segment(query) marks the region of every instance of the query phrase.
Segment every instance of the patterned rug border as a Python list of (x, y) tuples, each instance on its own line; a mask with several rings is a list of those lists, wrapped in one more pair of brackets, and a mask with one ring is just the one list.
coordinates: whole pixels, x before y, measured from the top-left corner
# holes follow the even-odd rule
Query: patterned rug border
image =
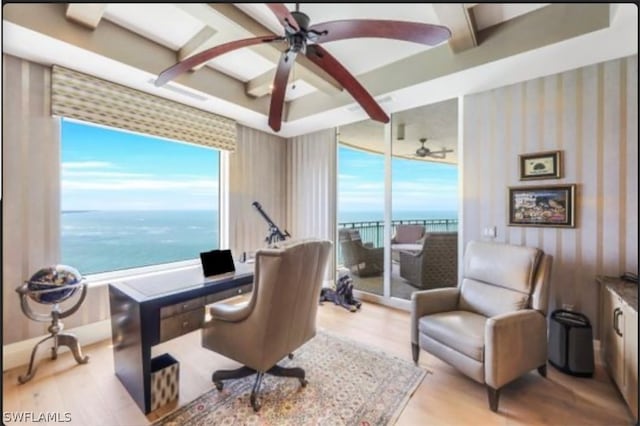
[[(383, 421), (375, 424), (394, 426), (407, 404), (427, 375), (432, 374), (431, 370), (417, 366), (412, 362), (408, 360), (387, 352), (380, 348), (333, 333), (322, 328), (318, 327), (315, 339), (319, 337), (323, 337), (327, 339), (333, 339), (340, 342), (344, 345), (359, 349), (366, 352), (382, 357), (399, 364), (412, 370), (412, 377), (407, 383), (402, 395), (402, 398), (396, 401), (394, 410), (388, 414), (386, 423), (383, 418), (379, 420)], [(213, 387), (182, 406), (177, 408), (151, 423), (150, 426), (172, 425), (174, 423), (167, 423), (182, 413), (188, 413), (193, 411), (198, 404), (202, 404), (202, 400), (213, 393), (218, 393), (215, 387)]]

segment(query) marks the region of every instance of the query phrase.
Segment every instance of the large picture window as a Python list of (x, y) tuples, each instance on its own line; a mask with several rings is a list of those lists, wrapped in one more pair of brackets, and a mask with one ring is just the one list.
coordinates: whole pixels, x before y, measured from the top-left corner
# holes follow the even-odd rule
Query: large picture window
[(84, 275), (169, 263), (199, 258), (200, 252), (219, 247), (219, 151), (211, 148), (146, 136), (71, 120), (62, 119), (61, 176), (61, 244), (62, 262), (75, 267)]

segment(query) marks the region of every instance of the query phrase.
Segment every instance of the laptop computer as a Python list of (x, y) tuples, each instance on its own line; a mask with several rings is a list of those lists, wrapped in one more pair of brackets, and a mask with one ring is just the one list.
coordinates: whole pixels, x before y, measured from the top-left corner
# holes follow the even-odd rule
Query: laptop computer
[(200, 255), (204, 276), (207, 277), (235, 271), (235, 267), (232, 255), (230, 250), (216, 250), (218, 249), (205, 252), (201, 252)]

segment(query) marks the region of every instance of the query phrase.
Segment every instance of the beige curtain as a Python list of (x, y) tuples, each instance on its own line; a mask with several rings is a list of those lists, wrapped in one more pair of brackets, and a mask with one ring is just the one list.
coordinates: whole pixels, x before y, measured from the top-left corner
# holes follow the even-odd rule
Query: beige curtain
[[(336, 173), (337, 137), (335, 129), (327, 129), (310, 134), (292, 138), (287, 141), (287, 223), (291, 234), (296, 237), (312, 237), (325, 238), (334, 242), (334, 252), (335, 254), (336, 229)], [(335, 267), (334, 255), (327, 271), (327, 279), (333, 279)]]
[(269, 216), (281, 229), (286, 229), (285, 217), (286, 197), (285, 183), (286, 169), (286, 143), (284, 139), (261, 131), (238, 125), (237, 132), (238, 137), (236, 151), (229, 154), (228, 186), (229, 246), (235, 259), (239, 258), (243, 252), (251, 252), (266, 246), (265, 239), (268, 233), (268, 225), (252, 205), (253, 201), (258, 201)]

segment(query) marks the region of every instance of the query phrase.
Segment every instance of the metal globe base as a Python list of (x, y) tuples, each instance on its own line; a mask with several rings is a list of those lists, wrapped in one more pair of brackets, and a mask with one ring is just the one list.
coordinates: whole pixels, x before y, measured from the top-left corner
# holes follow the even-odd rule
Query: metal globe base
[(51, 320), (51, 324), (48, 328), (50, 335), (39, 341), (34, 347), (32, 351), (28, 368), (26, 373), (18, 377), (18, 381), (21, 385), (32, 379), (36, 372), (38, 366), (35, 362), (37, 350), (41, 344), (53, 338), (53, 346), (51, 349), (51, 359), (56, 360), (60, 346), (65, 346), (69, 348), (78, 364), (84, 364), (88, 362), (89, 357), (83, 354), (78, 341), (75, 335), (68, 333), (61, 333), (65, 327), (60, 319), (70, 315), (78, 309), (86, 297), (87, 287), (87, 283), (83, 282), (78, 284), (82, 286), (82, 292), (80, 297), (76, 304), (65, 312), (61, 312), (58, 303), (54, 304), (50, 315), (39, 314), (32, 311), (28, 303), (27, 297), (30, 291), (27, 283), (15, 290), (20, 294), (21, 302), (21, 307), (24, 314), (33, 320), (43, 322)]

